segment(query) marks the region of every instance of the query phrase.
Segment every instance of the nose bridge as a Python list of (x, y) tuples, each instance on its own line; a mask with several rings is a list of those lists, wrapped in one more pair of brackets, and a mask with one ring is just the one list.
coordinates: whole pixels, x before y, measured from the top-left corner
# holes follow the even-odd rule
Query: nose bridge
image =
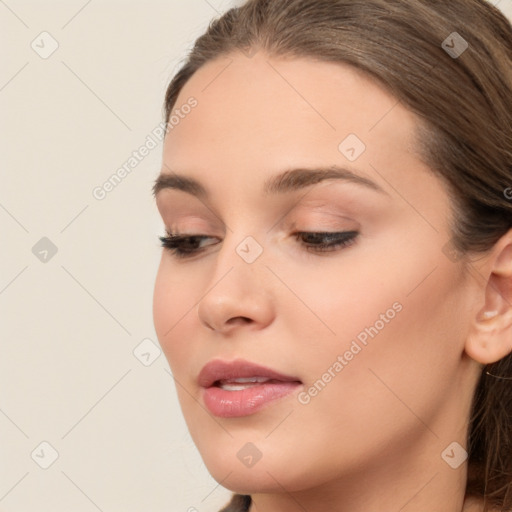
[(249, 287), (250, 287), (253, 280), (260, 285), (263, 283), (266, 268), (264, 264), (264, 259), (265, 249), (262, 242), (258, 241), (256, 236), (261, 240), (262, 236), (245, 235), (241, 230), (228, 232), (224, 239), (222, 248), (215, 254), (216, 262), (216, 268), (213, 277), (213, 282), (218, 280), (228, 272), (231, 280), (241, 280), (241, 289), (245, 288), (244, 279)]

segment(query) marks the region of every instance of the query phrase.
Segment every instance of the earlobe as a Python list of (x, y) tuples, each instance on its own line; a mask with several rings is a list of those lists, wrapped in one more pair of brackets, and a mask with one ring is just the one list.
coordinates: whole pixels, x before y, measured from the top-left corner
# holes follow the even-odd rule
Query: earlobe
[(508, 355), (512, 350), (512, 230), (511, 230), (501, 238), (490, 252), (479, 272), (486, 280), (482, 290), (485, 294), (483, 298), (484, 303), (473, 320), (465, 346), (465, 351), (471, 358), (484, 365), (496, 362)]
[(465, 349), (466, 353), (473, 359), (478, 362), (485, 365), (493, 363), (503, 358), (512, 352), (512, 310), (509, 306), (508, 312), (500, 313), (496, 311), (488, 312), (483, 312), (474, 322), (472, 326), (466, 342)]

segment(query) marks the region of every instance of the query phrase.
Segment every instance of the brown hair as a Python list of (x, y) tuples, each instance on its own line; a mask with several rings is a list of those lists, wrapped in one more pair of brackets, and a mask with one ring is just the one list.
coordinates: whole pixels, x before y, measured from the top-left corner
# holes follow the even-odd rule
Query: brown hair
[[(453, 202), (452, 247), (462, 255), (487, 251), (512, 227), (512, 202), (505, 191), (512, 187), (512, 25), (500, 11), (484, 0), (248, 0), (243, 6), (231, 9), (218, 19), (212, 21), (204, 34), (198, 38), (185, 63), (169, 84), (165, 98), (165, 120), (167, 124), (182, 87), (202, 65), (218, 57), (239, 51), (247, 52), (262, 50), (269, 56), (312, 59), (351, 65), (367, 73), (418, 117), (417, 146), (422, 159), (444, 182)], [(512, 379), (512, 353), (501, 360), (484, 368), (475, 393), (468, 434), (468, 477), (466, 494), (484, 498), (486, 512), (494, 505), (505, 510), (512, 507)], [(250, 503), (250, 498), (236, 497), (226, 511)], [(459, 55), (448, 51), (457, 44), (462, 51), (466, 42), (469, 47)]]

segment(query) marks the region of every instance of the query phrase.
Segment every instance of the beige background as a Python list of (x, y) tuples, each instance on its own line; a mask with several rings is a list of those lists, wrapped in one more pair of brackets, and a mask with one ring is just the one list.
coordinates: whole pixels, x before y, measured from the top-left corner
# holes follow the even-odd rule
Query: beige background
[[(163, 1), (82, 0), (50, 1), (0, 0), (0, 31), (5, 37), (0, 79), (1, 134), (0, 249), (0, 512), (116, 512), (214, 512), (230, 497), (207, 473), (184, 425), (166, 360), (159, 351), (152, 321), (152, 291), (160, 253), (158, 237), (163, 229), (150, 190), (161, 164), (161, 144), (152, 149), (102, 201), (93, 197), (93, 190), (102, 184), (144, 144), (160, 122), (165, 87), (193, 40), (205, 29), (210, 19), (236, 3), (232, 0), (167, 0)], [(511, 17), (512, 0), (495, 1)], [(58, 250), (53, 252), (44, 237)]]

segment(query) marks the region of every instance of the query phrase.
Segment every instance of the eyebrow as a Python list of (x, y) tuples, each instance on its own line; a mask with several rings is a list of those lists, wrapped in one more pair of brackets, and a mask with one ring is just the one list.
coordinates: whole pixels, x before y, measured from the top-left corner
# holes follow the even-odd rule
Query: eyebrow
[[(361, 176), (345, 168), (334, 165), (326, 168), (299, 168), (287, 170), (277, 175), (271, 177), (264, 183), (263, 192), (266, 195), (280, 194), (299, 190), (326, 180), (340, 180), (355, 183), (366, 187), (372, 190), (388, 195), (377, 183), (366, 177)], [(166, 172), (159, 175), (155, 181), (152, 190), (155, 197), (161, 190), (168, 189), (180, 190), (202, 199), (209, 199), (209, 192), (199, 181), (194, 178), (178, 174), (174, 172), (168, 173)]]

